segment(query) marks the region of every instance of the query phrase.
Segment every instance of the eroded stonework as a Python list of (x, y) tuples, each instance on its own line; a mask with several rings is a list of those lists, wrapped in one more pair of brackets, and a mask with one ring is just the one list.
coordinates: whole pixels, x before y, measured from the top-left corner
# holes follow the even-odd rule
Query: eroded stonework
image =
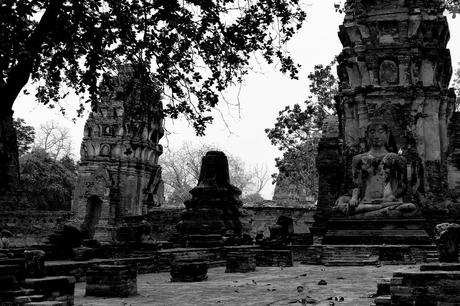
[(158, 159), (162, 152), (162, 146), (158, 143), (164, 133), (163, 126), (161, 97), (158, 88), (149, 77), (130, 65), (119, 66), (118, 76), (112, 76), (106, 75), (100, 86), (100, 100), (93, 108), (85, 125), (83, 141), (81, 145), (81, 160), (78, 171), (78, 180), (71, 209), (82, 223), (82, 230), (93, 236), (97, 225), (114, 224), (123, 217), (141, 215), (145, 214), (154, 207), (160, 206), (163, 201), (163, 183), (161, 177), (161, 168), (158, 164)]

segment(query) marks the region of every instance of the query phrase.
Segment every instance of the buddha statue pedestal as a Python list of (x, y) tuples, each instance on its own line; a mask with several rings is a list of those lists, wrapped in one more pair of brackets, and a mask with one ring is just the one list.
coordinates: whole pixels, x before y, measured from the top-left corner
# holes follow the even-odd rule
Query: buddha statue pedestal
[(423, 218), (395, 218), (391, 219), (387, 218), (373, 219), (351, 219), (334, 217), (329, 220), (328, 226), (328, 230), (323, 238), (323, 244), (328, 245), (420, 245), (431, 245), (432, 242), (424, 227), (427, 221)]

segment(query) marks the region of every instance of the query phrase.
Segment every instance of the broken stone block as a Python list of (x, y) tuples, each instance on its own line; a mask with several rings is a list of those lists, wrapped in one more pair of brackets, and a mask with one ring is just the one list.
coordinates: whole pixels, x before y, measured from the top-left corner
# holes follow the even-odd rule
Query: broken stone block
[(324, 280), (320, 280), (318, 283), (318, 285), (327, 285), (327, 282)]
[(453, 223), (444, 223), (438, 224), (435, 228), (435, 239), (437, 246), (439, 257), (439, 262), (454, 263), (458, 262), (459, 247), (460, 235), (460, 225)]
[(75, 284), (76, 280), (74, 277), (62, 276), (48, 276), (50, 277), (38, 278), (33, 279), (31, 278), (26, 279), (23, 283), (24, 288), (33, 289), (36, 294), (43, 295), (45, 300), (52, 301), (57, 301), (64, 303), (60, 305), (70, 306), (74, 304), (74, 300)]
[(24, 253), (25, 259), (25, 263), (26, 277), (29, 278), (41, 278), (46, 276), (45, 265), (44, 259), (46, 255), (44, 251), (40, 250), (25, 250)]
[(180, 259), (174, 260), (171, 264), (171, 268), (170, 272), (171, 276), (171, 282), (195, 282), (202, 281), (207, 279), (208, 261), (202, 259), (192, 258), (187, 259)]

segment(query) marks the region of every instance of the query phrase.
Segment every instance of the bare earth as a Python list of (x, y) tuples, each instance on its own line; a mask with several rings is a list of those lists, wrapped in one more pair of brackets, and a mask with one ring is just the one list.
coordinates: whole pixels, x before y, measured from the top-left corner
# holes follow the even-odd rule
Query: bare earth
[[(323, 305), (350, 306), (369, 305), (374, 300), (368, 296), (376, 293), (378, 279), (391, 277), (393, 272), (418, 270), (418, 266), (344, 267), (328, 267), (297, 264), (290, 268), (264, 267), (258, 267), (256, 272), (248, 273), (224, 273), (225, 267), (209, 269), (207, 281), (192, 283), (171, 283), (169, 273), (146, 274), (138, 275), (138, 295), (128, 298), (105, 298), (85, 297), (85, 283), (76, 284), (75, 305), (109, 305), (113, 306), (144, 305), (288, 305), (302, 305), (301, 301), (310, 302), (306, 305)], [(334, 297), (344, 297), (344, 302), (334, 301)], [(328, 285), (318, 285), (319, 280), (325, 280)]]

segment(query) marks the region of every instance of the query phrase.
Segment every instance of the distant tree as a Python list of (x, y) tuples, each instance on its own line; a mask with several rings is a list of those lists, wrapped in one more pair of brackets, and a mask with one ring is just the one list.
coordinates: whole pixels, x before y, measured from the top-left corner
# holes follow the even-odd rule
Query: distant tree
[(21, 118), (15, 118), (13, 123), (15, 128), (17, 137), (18, 147), (19, 156), (23, 155), (30, 150), (35, 139), (35, 131), (34, 127), (27, 125), (26, 124), (25, 120)]
[(265, 200), (260, 194), (261, 193), (252, 193), (247, 195), (242, 198), (243, 203), (254, 203), (261, 202)]
[(337, 106), (334, 98), (338, 91), (338, 80), (332, 73), (332, 68), (335, 64), (335, 60), (328, 65), (316, 65), (313, 72), (308, 75), (310, 82), (309, 88), (311, 94), (305, 102), (305, 107), (295, 104), (292, 106), (286, 106), (284, 110), (280, 111), (273, 128), (264, 130), (273, 145), (277, 146), (279, 150), (283, 152), (283, 156), (275, 160), (279, 173), (272, 175), (274, 184), (278, 179), (283, 181), (284, 184), (291, 182), (306, 187), (308, 192), (314, 196), (317, 194), (317, 174), (315, 162), (318, 141), (324, 120), (329, 115), (333, 115), (337, 113)]
[[(210, 111), (220, 101), (220, 93), (233, 84), (241, 81), (251, 68), (250, 57), (259, 53), (269, 63), (278, 62), (281, 71), (295, 78), (298, 72), (298, 68), (284, 46), (300, 28), (306, 16), (297, 0), (274, 1), (270, 0), (210, 0), (206, 1), (184, 0), (129, 1), (101, 0), (72, 1), (66, 0), (5, 0), (0, 3), (0, 146), (4, 152), (0, 152), (0, 178), (0, 192), (7, 186), (12, 190), (17, 183), (17, 145), (12, 116), (12, 108), (19, 94), (30, 80), (38, 86), (36, 98), (46, 105), (59, 107), (59, 100), (67, 95), (71, 89), (82, 97), (82, 101), (97, 102), (99, 93), (97, 84), (103, 72), (113, 71), (119, 62), (135, 64), (163, 86), (163, 94), (167, 99), (163, 114), (174, 118), (183, 113), (192, 123), (198, 135), (203, 135), (206, 124), (212, 121)], [(80, 103), (79, 114), (85, 107), (85, 103)]]
[(268, 172), (267, 167), (262, 165), (258, 165), (253, 168), (252, 167), (251, 175), (252, 179), (251, 183), (252, 185), (251, 191), (254, 193), (251, 194), (258, 194), (260, 197), (260, 193), (266, 185), (269, 180), (270, 180), (270, 176)]
[(72, 152), (72, 141), (69, 129), (61, 126), (57, 122), (53, 121), (49, 121), (45, 123), (40, 125), (38, 130), (37, 135), (34, 146), (36, 149), (43, 150), (48, 153), (50, 157), (54, 158), (56, 161), (66, 156), (71, 156)]
[(66, 166), (43, 150), (37, 149), (23, 155), (20, 159), (20, 174), (23, 184), (23, 188), (29, 202), (38, 210), (70, 210), (72, 191), (75, 185), (76, 177), (75, 171), (69, 170)]
[[(200, 172), (202, 159), (208, 151), (219, 150), (218, 148), (208, 145), (194, 146), (186, 142), (179, 149), (173, 150), (166, 150), (160, 158), (160, 163), (162, 167), (162, 174), (165, 187), (165, 195), (167, 204), (182, 203), (191, 197), (189, 191), (197, 185)], [(243, 161), (238, 157), (226, 153), (229, 165), (230, 182), (237, 187), (243, 192), (243, 197), (249, 194), (259, 193), (264, 187), (268, 179), (266, 172), (263, 167), (256, 167), (253, 169), (248, 169)]]
[(60, 164), (73, 173), (76, 173), (78, 168), (76, 161), (69, 156), (70, 155), (65, 155), (59, 160)]

